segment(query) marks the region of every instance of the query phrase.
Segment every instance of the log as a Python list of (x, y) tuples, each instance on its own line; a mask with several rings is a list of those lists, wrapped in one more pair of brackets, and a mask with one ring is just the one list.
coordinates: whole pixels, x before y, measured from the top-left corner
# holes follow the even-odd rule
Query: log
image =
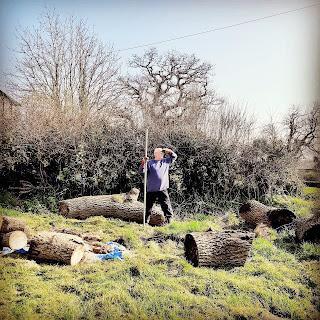
[(255, 200), (249, 200), (244, 204), (240, 207), (239, 212), (240, 216), (245, 220), (255, 226), (259, 224), (263, 224), (269, 227), (275, 228), (275, 229), (280, 227), (284, 225), (292, 223), (296, 218), (295, 214), (291, 211), (287, 209), (278, 208), (267, 206)]
[(76, 229), (63, 227), (51, 227), (50, 230), (52, 232), (62, 233), (74, 235), (81, 237), (83, 240), (90, 241), (101, 241), (102, 239), (102, 237), (100, 235), (92, 233), (93, 232), (84, 232), (84, 233)]
[(50, 230), (52, 232), (68, 234), (75, 235), (82, 238), (82, 232), (76, 229), (71, 228), (59, 227), (51, 227)]
[[(133, 200), (120, 202), (116, 201), (116, 196), (103, 195), (99, 196), (88, 196), (65, 200), (58, 203), (58, 213), (68, 218), (77, 218), (84, 219), (93, 216), (100, 216), (116, 218), (126, 221), (133, 221), (139, 223), (143, 223), (143, 218), (144, 208), (143, 203)], [(154, 225), (159, 226), (165, 223), (164, 213), (155, 207), (152, 211), (150, 219), (150, 225)]]
[(25, 219), (15, 218), (7, 216), (2, 216), (0, 222), (0, 234), (3, 234), (14, 231), (23, 231), (26, 235), (29, 240), (31, 238), (30, 229), (28, 225), (26, 225), (26, 221)]
[(200, 266), (216, 267), (243, 266), (245, 263), (250, 251), (255, 234), (232, 230), (226, 230), (224, 231), (194, 232), (186, 235), (184, 246), (186, 259), (195, 267)]
[(295, 231), (297, 240), (300, 242), (305, 241), (316, 242), (320, 242), (320, 215), (319, 213), (311, 215), (308, 215), (299, 219), (296, 225)]
[(6, 216), (2, 216), (4, 217), (1, 217), (0, 226), (0, 233), (6, 233), (14, 231), (24, 231), (26, 227), (26, 220), (24, 219), (20, 219)]
[(27, 245), (27, 235), (22, 231), (11, 231), (13, 232), (4, 233), (2, 237), (1, 246), (2, 247), (8, 247), (13, 251), (21, 249), (26, 247)]
[(83, 257), (84, 253), (84, 243), (83, 239), (77, 236), (68, 234), (44, 231), (37, 234), (31, 238), (29, 252), (29, 258), (37, 260), (44, 260), (55, 261), (70, 265), (75, 265), (80, 262)]

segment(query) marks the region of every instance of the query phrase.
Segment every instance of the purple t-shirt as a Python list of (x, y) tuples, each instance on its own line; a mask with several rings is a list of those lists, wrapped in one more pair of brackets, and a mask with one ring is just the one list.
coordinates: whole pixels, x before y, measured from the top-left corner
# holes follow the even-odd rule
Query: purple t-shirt
[[(161, 160), (156, 160), (152, 159), (147, 162), (147, 192), (151, 192), (160, 191), (166, 190), (169, 186), (169, 168), (170, 164), (174, 162), (177, 157), (176, 153), (172, 152), (168, 157)], [(139, 170), (139, 174), (144, 174), (144, 166), (140, 165)]]

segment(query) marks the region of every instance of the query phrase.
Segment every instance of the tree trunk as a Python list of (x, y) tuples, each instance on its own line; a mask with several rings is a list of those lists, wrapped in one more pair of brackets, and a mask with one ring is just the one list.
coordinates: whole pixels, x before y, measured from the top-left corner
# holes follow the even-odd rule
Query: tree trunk
[(23, 231), (26, 235), (29, 240), (31, 236), (30, 233), (30, 229), (28, 225), (26, 225), (26, 220), (24, 219), (15, 218), (7, 216), (3, 216), (1, 219), (0, 224), (0, 234), (6, 233), (14, 231)]
[(320, 213), (315, 213), (317, 214), (309, 215), (305, 216), (298, 220), (295, 231), (296, 235), (298, 241), (302, 242), (303, 241), (320, 242)]
[(1, 247), (8, 247), (13, 251), (18, 250), (27, 246), (27, 235), (22, 231), (11, 231), (13, 232), (4, 233), (2, 236)]
[(65, 264), (74, 265), (80, 262), (83, 257), (84, 253), (84, 241), (78, 236), (60, 233), (43, 231), (39, 233), (32, 237), (29, 250), (29, 257), (36, 260), (49, 260), (54, 261), (61, 262)]
[[(142, 203), (137, 201), (123, 202), (125, 203), (117, 202), (112, 197), (103, 195), (101, 196), (90, 196), (77, 198), (61, 201), (58, 204), (58, 213), (68, 218), (79, 218), (84, 219), (93, 216), (101, 216), (117, 218), (127, 221), (133, 221), (139, 223), (143, 223), (143, 219), (144, 207)], [(154, 209), (150, 218), (150, 225), (162, 225), (165, 221), (163, 213), (156, 209)]]
[(295, 220), (296, 218), (295, 214), (289, 210), (266, 206), (259, 202), (254, 200), (249, 200), (244, 204), (240, 207), (239, 212), (240, 216), (245, 220), (250, 223), (256, 226), (261, 223), (269, 227), (276, 228), (286, 224), (289, 224)]
[(185, 247), (185, 255), (188, 261), (195, 266), (208, 266), (212, 267), (235, 266), (243, 266), (248, 256), (255, 234), (231, 230), (227, 230), (224, 231), (196, 232), (186, 235), (184, 247)]

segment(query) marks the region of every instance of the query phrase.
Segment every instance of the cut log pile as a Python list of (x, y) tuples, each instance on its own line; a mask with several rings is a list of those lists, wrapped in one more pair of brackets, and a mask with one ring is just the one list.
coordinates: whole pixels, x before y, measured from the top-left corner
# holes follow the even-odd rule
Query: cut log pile
[[(25, 219), (19, 219), (5, 216), (1, 218), (1, 224), (0, 228), (1, 232), (1, 249), (8, 247), (13, 252), (20, 249), (26, 249), (29, 258), (39, 261), (50, 261), (59, 262), (65, 264), (74, 265), (84, 260), (90, 260), (95, 258), (95, 254), (109, 254), (113, 249), (113, 245), (107, 245), (102, 242), (102, 237), (96, 234), (86, 232), (85, 233), (75, 229), (59, 227), (55, 227), (51, 228), (50, 232), (44, 231), (38, 233), (30, 238), (30, 232)], [(28, 249), (28, 242), (30, 245)]]
[[(100, 216), (116, 218), (126, 221), (131, 221), (139, 223), (143, 223), (144, 204), (137, 200), (139, 193), (138, 189), (135, 188), (127, 193), (115, 195), (88, 196), (65, 200), (58, 203), (58, 213), (68, 218), (77, 218), (84, 219), (93, 216)], [(154, 225), (159, 226), (165, 223), (165, 219), (161, 210), (154, 208), (150, 218), (150, 225)]]
[(29, 251), (29, 257), (36, 260), (55, 261), (71, 265), (75, 265), (81, 261), (94, 259), (94, 254), (109, 254), (113, 249), (113, 245), (107, 245), (101, 241), (103, 240), (99, 235), (90, 233), (83, 233), (78, 230), (67, 228), (51, 228), (51, 232), (44, 231), (37, 234), (31, 239)]
[(5, 247), (9, 247), (13, 251), (21, 249), (26, 247), (29, 239), (30, 239), (30, 230), (26, 223), (26, 219), (20, 219), (6, 216), (2, 216), (0, 222), (0, 244), (1, 248)]

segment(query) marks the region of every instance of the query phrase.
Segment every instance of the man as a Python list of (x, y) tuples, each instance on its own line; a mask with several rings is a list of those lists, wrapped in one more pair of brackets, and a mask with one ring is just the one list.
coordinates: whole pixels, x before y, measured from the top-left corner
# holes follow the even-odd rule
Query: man
[[(144, 159), (139, 168), (139, 173), (143, 175), (144, 173), (144, 162), (147, 161), (147, 184), (146, 207), (146, 219), (147, 223), (149, 223), (153, 205), (158, 198), (160, 204), (165, 216), (166, 222), (170, 224), (172, 217), (172, 210), (169, 196), (167, 190), (169, 186), (169, 168), (170, 164), (176, 160), (177, 156), (171, 149), (165, 148), (156, 148), (154, 151), (154, 159), (148, 161), (148, 158), (144, 158)], [(164, 158), (164, 153), (168, 154), (168, 157)]]

